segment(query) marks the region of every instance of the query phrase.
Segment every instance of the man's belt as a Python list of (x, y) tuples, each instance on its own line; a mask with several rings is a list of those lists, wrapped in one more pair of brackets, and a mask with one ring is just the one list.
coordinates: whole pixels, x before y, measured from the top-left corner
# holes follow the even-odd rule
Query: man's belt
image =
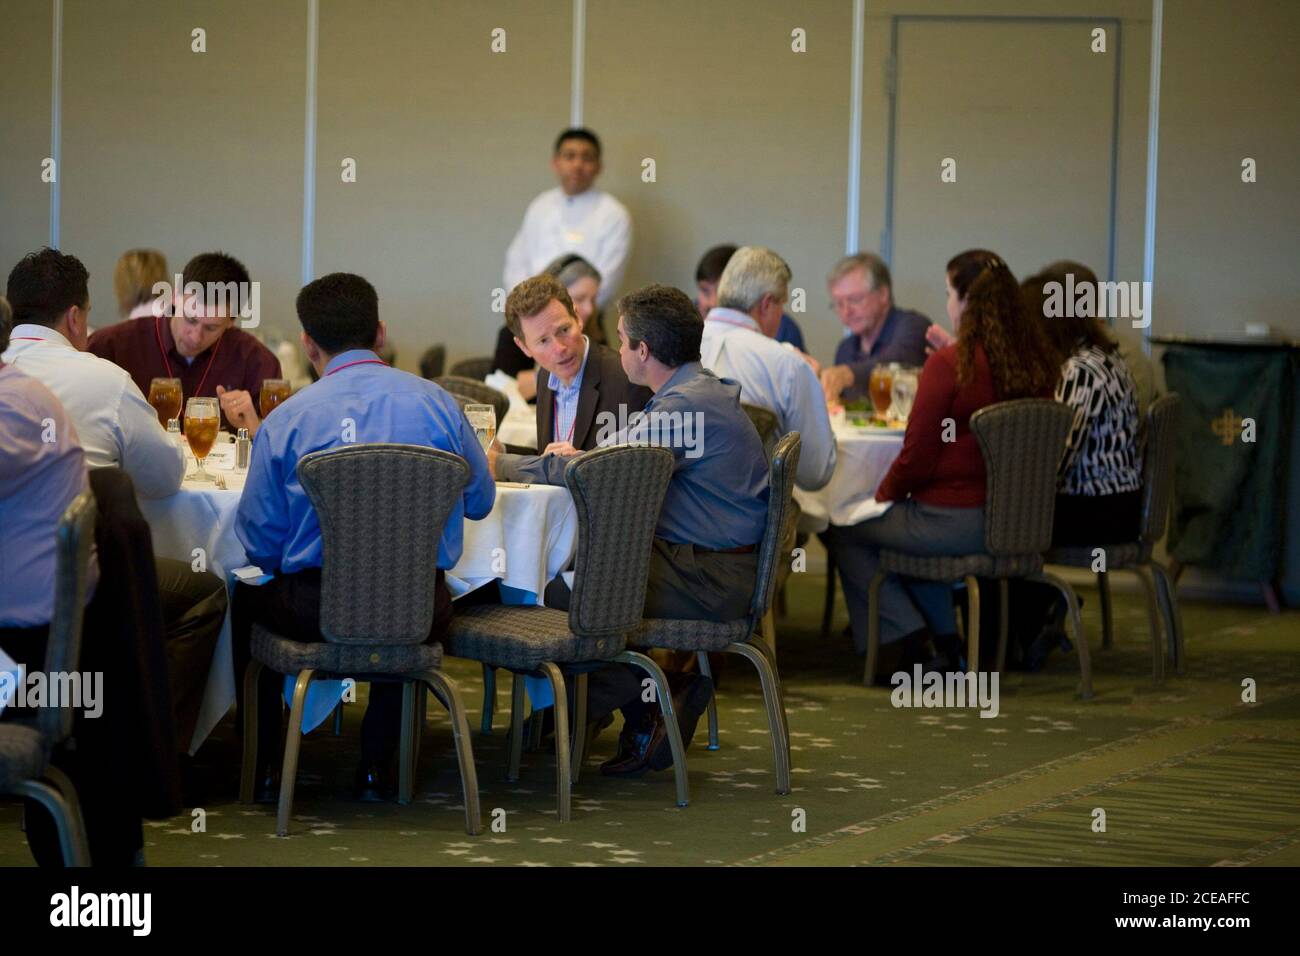
[(696, 545), (692, 545), (693, 549), (696, 553), (737, 554), (754, 553), (757, 549), (757, 545), (751, 543), (751, 545), (725, 549), (711, 549)]

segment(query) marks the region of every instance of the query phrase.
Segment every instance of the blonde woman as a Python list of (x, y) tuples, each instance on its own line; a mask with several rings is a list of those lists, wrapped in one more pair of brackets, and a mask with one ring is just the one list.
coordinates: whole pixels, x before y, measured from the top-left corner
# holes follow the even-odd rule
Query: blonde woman
[(155, 296), (153, 290), (155, 283), (170, 281), (166, 259), (162, 253), (152, 249), (134, 249), (122, 254), (114, 268), (113, 281), (114, 291), (118, 304), (119, 314), (124, 318), (131, 319), (152, 315), (151, 309)]

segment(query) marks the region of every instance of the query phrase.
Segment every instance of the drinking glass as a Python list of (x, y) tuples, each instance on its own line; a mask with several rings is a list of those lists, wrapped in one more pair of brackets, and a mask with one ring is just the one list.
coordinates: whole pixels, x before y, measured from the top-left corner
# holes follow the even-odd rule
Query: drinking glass
[(892, 398), (891, 393), (893, 377), (893, 373), (889, 366), (882, 363), (873, 367), (869, 382), (869, 392), (877, 417), (885, 417)]
[(474, 429), (476, 436), (485, 452), (495, 438), (497, 425), (495, 407), (487, 404), (466, 404), (464, 410), (467, 418)]
[(192, 397), (186, 402), (184, 425), (185, 436), (197, 463), (197, 471), (186, 478), (197, 481), (215, 481), (214, 477), (204, 469), (204, 460), (215, 443), (220, 423), (218, 400), (214, 397)]
[(151, 381), (148, 397), (149, 403), (154, 409), (164, 430), (169, 420), (179, 418), (182, 401), (182, 387), (180, 378), (155, 377)]
[(286, 379), (264, 379), (261, 384), (259, 399), (259, 407), (261, 418), (264, 419), (291, 395), (290, 382)]
[(906, 422), (910, 415), (916, 394), (919, 377), (915, 371), (910, 369), (902, 369), (895, 373), (891, 391), (892, 395), (891, 415)]

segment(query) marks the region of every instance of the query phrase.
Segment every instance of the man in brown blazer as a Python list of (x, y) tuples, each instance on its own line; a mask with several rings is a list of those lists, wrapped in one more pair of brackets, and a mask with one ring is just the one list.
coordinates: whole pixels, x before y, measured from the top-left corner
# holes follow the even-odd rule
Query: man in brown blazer
[[(623, 422), (633, 413), (642, 410), (653, 394), (648, 388), (629, 383), (617, 352), (584, 336), (569, 294), (563, 285), (546, 273), (522, 281), (511, 292), (506, 303), (506, 323), (520, 348), (538, 362), (537, 401), (537, 447), (542, 454), (595, 450), (603, 421)], [(611, 435), (618, 427), (604, 429)]]

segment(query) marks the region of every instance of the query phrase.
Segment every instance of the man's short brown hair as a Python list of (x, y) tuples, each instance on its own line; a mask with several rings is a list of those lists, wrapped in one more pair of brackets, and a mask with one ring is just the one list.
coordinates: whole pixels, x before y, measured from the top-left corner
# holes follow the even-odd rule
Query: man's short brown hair
[(551, 300), (558, 300), (572, 317), (577, 320), (576, 311), (568, 291), (554, 276), (544, 273), (524, 280), (514, 287), (508, 296), (505, 307), (505, 318), (507, 327), (515, 337), (525, 340), (520, 320), (536, 315), (545, 309)]

